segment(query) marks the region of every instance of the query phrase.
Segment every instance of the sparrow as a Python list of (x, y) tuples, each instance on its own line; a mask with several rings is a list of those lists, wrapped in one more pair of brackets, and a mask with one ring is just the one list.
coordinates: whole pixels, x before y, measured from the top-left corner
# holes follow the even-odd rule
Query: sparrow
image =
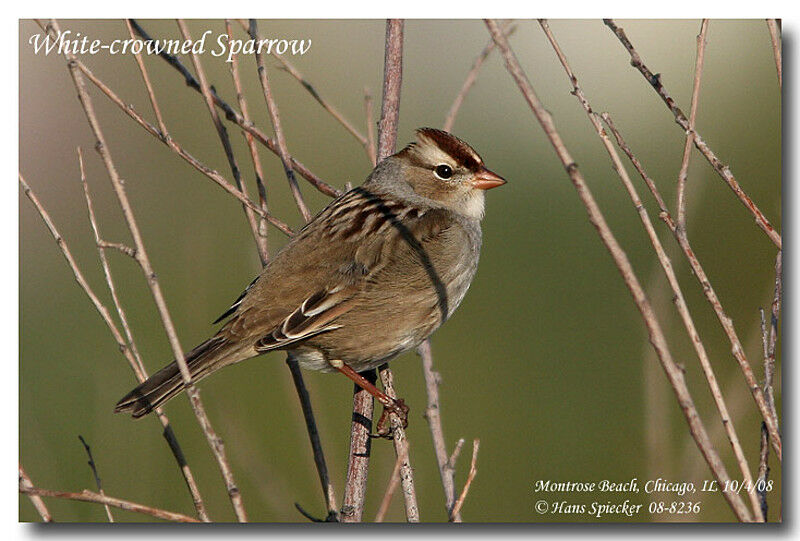
[[(431, 128), (416, 129), (416, 141), (378, 163), (364, 183), (335, 199), (290, 239), (215, 324), (228, 319), (216, 334), (184, 355), (193, 382), (197, 382), (221, 368), (275, 350), (285, 350), (305, 369), (343, 373), (403, 417), (409, 409), (399, 400), (391, 399), (359, 374), (376, 367), (419, 345), (450, 317), (462, 301), (476, 273), (482, 240), (480, 223), (484, 215), (484, 191), (507, 183), (504, 179), (486, 168), (480, 156), (464, 141), (447, 132)], [(177, 363), (171, 362), (118, 401), (114, 412), (130, 412), (134, 418), (142, 417), (185, 389)]]

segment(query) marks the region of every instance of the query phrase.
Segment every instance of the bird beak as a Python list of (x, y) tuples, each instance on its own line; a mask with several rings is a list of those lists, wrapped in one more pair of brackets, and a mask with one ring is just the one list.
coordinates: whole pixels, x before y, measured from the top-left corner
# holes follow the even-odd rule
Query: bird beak
[(475, 189), (486, 190), (500, 186), (506, 183), (507, 181), (498, 175), (482, 166), (482, 168), (475, 175), (471, 181), (471, 184)]

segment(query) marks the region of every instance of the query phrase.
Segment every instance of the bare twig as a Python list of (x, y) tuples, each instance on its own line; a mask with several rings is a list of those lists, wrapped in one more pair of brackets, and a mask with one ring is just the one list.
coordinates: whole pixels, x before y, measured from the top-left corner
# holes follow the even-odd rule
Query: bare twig
[(281, 63), (282, 67), (306, 89), (317, 102), (361, 144), (370, 160), (374, 160), (374, 153), (372, 155), (368, 138), (356, 129), (350, 121), (321, 95), (317, 89), (313, 86), (293, 64), (280, 55), (273, 52), (272, 55)]
[(779, 86), (782, 90), (782, 56), (781, 33), (780, 24), (774, 19), (767, 19), (767, 23), (770, 34), (773, 52), (775, 60)]
[[(545, 20), (539, 20), (540, 24), (560, 61), (572, 85), (572, 91), (586, 112), (593, 127), (600, 138), (610, 157), (614, 168), (621, 180), (639, 216), (673, 292), (675, 304), (694, 347), (729, 439), (734, 451), (744, 479), (752, 486), (752, 477), (727, 407), (703, 343), (696, 329), (670, 261), (660, 241), (647, 212), (614, 147), (602, 126), (600, 118), (591, 107), (555, 38)], [(756, 514), (756, 519), (760, 521), (755, 495), (751, 493), (753, 507)], [(715, 468), (713, 464), (709, 463), (713, 473), (717, 475), (723, 472)], [(718, 477), (717, 481), (722, 484), (723, 480)]]
[[(771, 443), (780, 462), (782, 455), (781, 451), (782, 446), (777, 424), (768, 405), (764, 394), (756, 379), (737, 334), (732, 320), (726, 313), (704, 270), (691, 246), (687, 236), (678, 229), (672, 217), (668, 211), (662, 210), (659, 216), (665, 223), (673, 234), (690, 265), (695, 276), (702, 288), (706, 298), (713, 308), (722, 327), (732, 346), (732, 354), (738, 363), (759, 411), (769, 430)], [(630, 159), (641, 176), (646, 179), (647, 184), (657, 199), (661, 198), (654, 183), (649, 177), (625, 141), (607, 113), (602, 113), (602, 117), (614, 135), (620, 148)]]
[[(409, 452), (409, 445), (404, 427), (398, 416), (390, 411), (389, 416), (391, 427), (392, 439), (395, 450), (396, 456), (405, 458), (400, 468), (400, 481), (405, 503), (406, 516), (407, 522), (419, 522), (419, 509), (417, 503), (416, 492)], [(393, 399), (397, 399), (397, 393), (394, 387), (394, 381), (393, 374), (386, 363), (378, 369), (385, 393)]]
[[(242, 131), (247, 143), (254, 169), (259, 197), (259, 204), (264, 212), (268, 212), (266, 187), (264, 183), (264, 173), (253, 135), (246, 131)], [(250, 122), (247, 101), (243, 91), (240, 78), (238, 54), (232, 54), (230, 68), (238, 103), (245, 121)], [(262, 265), (266, 265), (269, 259), (268, 240), (265, 221), (262, 217), (254, 233)], [(233, 39), (230, 21), (226, 19), (226, 29), (229, 39)]]
[[(457, 115), (468, 93), (477, 80), (478, 74), (484, 62), (489, 55), (495, 48), (494, 40), (490, 38), (487, 44), (475, 59), (470, 70), (467, 75), (447, 114), (443, 127), (444, 131), (451, 132)], [(517, 26), (510, 21), (502, 25), (502, 30), (507, 37), (513, 34)]]
[(772, 413), (775, 425), (779, 427), (779, 421), (776, 409), (774, 394), (774, 379), (779, 318), (782, 301), (782, 251), (779, 251), (776, 257), (775, 270), (775, 279), (774, 294), (770, 312), (770, 321), (768, 338), (765, 359), (765, 374), (764, 391), (767, 403)]
[(760, 505), (760, 509), (764, 522), (768, 522), (768, 502), (767, 498), (768, 492), (766, 488), (769, 478), (770, 469), (768, 464), (769, 450), (769, 437), (766, 425), (762, 420), (760, 434), (759, 457), (759, 464), (755, 489)]
[(465, 441), (462, 437), (457, 441), (452, 453), (448, 459), (446, 467), (451, 470), (455, 470), (455, 466), (458, 459), (462, 450)]
[(338, 520), (339, 511), (334, 490), (330, 480), (327, 467), (311, 405), (309, 394), (304, 383), (298, 362), (292, 356), (287, 356), (287, 362), (300, 400), (303, 413), (312, 448), (314, 459), (324, 496), (329, 519)]
[(400, 483), (400, 471), (407, 458), (402, 455), (397, 455), (384, 495), (382, 499), (375, 517), (374, 522), (379, 523), (383, 521), (390, 505), (395, 492)]
[(75, 493), (51, 490), (34, 487), (23, 487), (21, 484), (18, 492), (30, 495), (49, 497), (94, 503), (107, 505), (129, 511), (140, 513), (164, 520), (176, 522), (200, 522), (196, 519), (186, 515), (157, 508), (147, 506), (133, 502), (103, 495), (86, 490), (79, 493)]
[(448, 467), (448, 457), (440, 413), (439, 394), (440, 375), (433, 370), (433, 361), (431, 351), (430, 341), (426, 340), (418, 347), (417, 351), (421, 358), (428, 402), (424, 415), (429, 425), (435, 453), (445, 497), (445, 507), (448, 515), (455, 522), (461, 522), (461, 515), (452, 513), (455, 500), (455, 482), (454, 477), (455, 469)]
[[(19, 181), (24, 193), (31, 201), (45, 223), (73, 273), (77, 283), (83, 290), (103, 320), (122, 353), (127, 359), (139, 382), (145, 381), (147, 375), (135, 350), (125, 316), (116, 297), (116, 291), (107, 270), (107, 263), (103, 255), (100, 260), (104, 262), (104, 271), (119, 313), (131, 342), (127, 343), (114, 322), (107, 308), (102, 303), (89, 285), (74, 259), (68, 246), (53, 223), (49, 215), (20, 173)], [(205, 521), (209, 520), (202, 498), (192, 473), (183, 455), (182, 450), (166, 416), (159, 407), (156, 411), (164, 429), (163, 434), (180, 467), (199, 517)], [(93, 213), (89, 215), (94, 224)]]
[(389, 19), (386, 24), (386, 37), (382, 109), (379, 124), (377, 159), (379, 161), (394, 153), (396, 143), (402, 75), (403, 35), (403, 20)]
[[(702, 138), (699, 133), (694, 130), (694, 144), (751, 214), (760, 228), (764, 231), (773, 243), (780, 249), (782, 245), (781, 235), (774, 228), (750, 198), (742, 189), (728, 166), (723, 163), (714, 153)], [(678, 125), (686, 132), (692, 131), (689, 121), (662, 84), (660, 74), (653, 74), (643, 62), (640, 56), (621, 28), (611, 19), (604, 19), (605, 24), (611, 29), (629, 53), (631, 57), (631, 64), (641, 73), (662, 99), (673, 114)]]
[[(278, 156), (279, 150), (276, 141), (268, 137), (257, 127), (250, 122), (245, 120), (243, 116), (217, 95), (212, 86), (212, 95), (215, 105), (221, 109), (225, 114), (226, 119), (238, 125), (253, 136), (263, 145)], [(321, 192), (334, 198), (342, 194), (334, 187), (326, 183), (295, 158), (291, 158), (292, 167), (313, 186)], [(178, 58), (162, 51), (159, 55), (171, 66), (177, 70), (184, 78), (188, 87), (200, 92), (200, 84)], [(131, 20), (132, 27), (143, 39), (148, 40), (152, 39), (135, 20)]]
[[(255, 55), (258, 68), (258, 73), (269, 115), (275, 134), (279, 155), (296, 204), (304, 220), (308, 222), (312, 216), (305, 203), (297, 182), (281, 124), (279, 113), (273, 96), (262, 53), (259, 47)], [(260, 40), (256, 19), (251, 19), (249, 29), (250, 36), (256, 40)]]
[[(122, 180), (117, 171), (95, 113), (92, 101), (87, 91), (84, 79), (76, 64), (74, 55), (67, 53), (66, 57), (69, 70), (91, 129), (97, 141), (96, 148), (102, 159), (107, 170), (136, 249), (136, 259), (144, 275), (152, 295), (182, 377), (191, 406), (212, 450), (224, 479), (235, 512), (240, 520), (247, 520), (239, 491), (235, 483), (231, 469), (226, 457), (224, 446), (211, 425), (197, 390), (192, 383), (190, 372), (186, 364), (181, 346), (161, 288), (148, 256)], [(53, 19), (48, 26), (51, 31), (60, 32), (57, 22)]]
[[(28, 497), (41, 517), (44, 522), (53, 522), (53, 519), (45, 503), (39, 495), (28, 492)], [(24, 470), (21, 464), (19, 464), (19, 483), (20, 491), (28, 490), (34, 487), (30, 479)]]
[[(354, 390), (350, 442), (348, 457), (348, 463), (341, 516), (342, 522), (360, 522), (362, 518), (366, 494), (366, 489), (371, 449), (371, 438), (372, 422), (374, 406), (374, 400), (371, 394), (357, 385), (354, 385)], [(360, 374), (374, 384), (378, 378), (374, 369)]]
[(99, 239), (97, 242), (97, 247), (105, 249), (112, 249), (117, 251), (131, 258), (135, 259), (136, 255), (135, 249), (123, 243), (104, 241), (106, 240)]
[[(84, 447), (88, 457), (88, 464), (93, 474), (98, 491), (101, 496), (106, 497), (105, 493), (102, 488), (102, 484), (91, 452), (91, 448), (80, 434), (78, 437)], [(105, 501), (103, 504), (106, 511), (109, 522), (115, 522), (109, 506)]]
[[(141, 52), (133, 54), (144, 82), (149, 98), (154, 113), (160, 130), (160, 135), (163, 140), (169, 140), (169, 135), (159, 107), (155, 95), (149, 76), (140, 53)], [(133, 29), (130, 19), (126, 19), (125, 22), (129, 32), (131, 39), (135, 38)]]
[(367, 130), (367, 145), (369, 158), (372, 165), (375, 166), (377, 161), (377, 154), (375, 136), (375, 126), (373, 122), (373, 97), (368, 87), (364, 87), (364, 105)]
[(469, 492), (469, 490), (477, 472), (476, 464), (480, 441), (478, 438), (473, 441), (473, 453), (470, 468), (466, 482), (453, 508), (451, 516), (451, 521), (454, 521), (455, 514), (460, 514), (461, 509)]
[[(611, 231), (579, 169), (560, 137), (551, 116), (539, 100), (507, 41), (495, 21), (487, 19), (486, 23), (505, 60), (507, 68), (543, 129), (574, 186), (589, 216), (590, 221), (597, 231), (603, 243), (611, 255), (643, 318), (649, 337), (675, 393), (695, 441), (709, 464), (717, 471), (719, 479), (729, 479), (723, 463), (714, 449), (697, 411), (685, 380), (683, 372), (673, 359), (657, 318), (624, 251)], [(724, 494), (739, 520), (750, 521), (752, 517), (740, 498), (728, 493)]]
[[(82, 151), (78, 148), (80, 174), (86, 200), (89, 217), (105, 278), (127, 340), (127, 344), (124, 351), (137, 379), (140, 383), (147, 379), (147, 373), (137, 347), (124, 310), (118, 297), (115, 285), (105, 252), (106, 248), (116, 249), (135, 259), (135, 250), (122, 244), (105, 242), (101, 238), (85, 173)], [(204, 521), (210, 521), (201, 495), (193, 474), (186, 461), (179, 443), (162, 408), (158, 407), (155, 411), (164, 430), (162, 434), (167, 442), (182, 472), (199, 518)]]
[[(768, 480), (770, 470), (768, 465), (769, 455), (769, 436), (766, 424), (762, 420), (760, 433), (759, 456), (759, 462), (756, 489), (765, 523), (768, 515), (768, 506), (766, 484)], [(765, 394), (768, 394), (768, 390), (771, 385), (771, 369), (769, 359), (769, 333), (767, 329), (765, 314), (763, 308), (759, 308), (761, 324), (761, 331), (764, 362), (764, 370), (765, 374), (764, 385)]]
[(697, 38), (697, 48), (694, 79), (687, 133), (681, 166), (678, 176), (677, 189), (677, 225), (681, 230), (686, 230), (686, 188), (691, 150), (694, 143), (695, 133), (696, 116), (699, 99), (699, 93), (708, 25), (708, 19), (703, 19), (700, 32)]
[[(214, 125), (221, 142), (237, 188), (249, 201), (249, 196), (245, 185), (242, 181), (239, 167), (233, 152), (232, 146), (227, 131), (220, 118), (211, 96), (209, 87), (203, 66), (197, 54), (193, 51), (191, 56), (193, 64), (199, 80), (202, 94)], [(260, 233), (259, 225), (253, 208), (243, 203), (243, 209), (252, 232), (263, 265), (267, 260), (267, 255), (263, 243), (264, 237)], [(179, 29), (185, 40), (191, 40), (191, 36), (183, 20), (178, 20)]]

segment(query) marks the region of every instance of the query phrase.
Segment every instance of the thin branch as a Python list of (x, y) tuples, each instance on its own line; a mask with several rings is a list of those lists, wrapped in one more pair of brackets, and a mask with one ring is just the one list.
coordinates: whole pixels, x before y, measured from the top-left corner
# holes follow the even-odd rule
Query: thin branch
[[(147, 378), (147, 373), (137, 347), (124, 310), (118, 297), (115, 285), (105, 252), (106, 247), (116, 249), (135, 259), (135, 250), (119, 243), (110, 243), (101, 239), (85, 172), (82, 151), (78, 147), (78, 155), (81, 180), (86, 200), (88, 213), (104, 275), (126, 337), (127, 343), (126, 352), (129, 352), (129, 363), (139, 383), (144, 382)], [(181, 470), (194, 505), (200, 519), (206, 522), (210, 521), (205, 505), (192, 472), (185, 460), (181, 447), (174, 435), (168, 419), (159, 406), (155, 411), (163, 428), (163, 434)]]
[(361, 144), (370, 160), (374, 160), (374, 155), (371, 150), (368, 138), (360, 132), (331, 104), (322, 96), (319, 92), (303, 75), (293, 64), (280, 55), (273, 52), (272, 54), (281, 64), (284, 69), (308, 91), (315, 100)]
[(780, 24), (774, 19), (767, 19), (767, 23), (770, 35), (772, 45), (773, 53), (775, 60), (779, 86), (782, 90), (782, 56), (781, 33)]
[[(254, 169), (259, 197), (259, 204), (264, 212), (268, 213), (266, 187), (264, 183), (264, 173), (253, 135), (246, 131), (242, 131), (247, 143)], [(245, 121), (250, 122), (247, 103), (240, 79), (238, 54), (234, 54), (231, 59), (230, 68), (239, 106)], [(256, 241), (262, 265), (266, 265), (269, 259), (268, 240), (265, 221), (262, 217), (256, 231)], [(226, 32), (231, 40), (232, 36), (230, 21), (226, 19)]]
[(286, 362), (290, 369), (295, 386), (300, 400), (317, 470), (325, 501), (329, 519), (338, 521), (339, 513), (334, 490), (330, 479), (315, 420), (311, 406), (310, 397), (304, 382), (297, 360), (288, 355)]
[(378, 162), (394, 153), (396, 145), (402, 75), (403, 35), (403, 20), (389, 19), (386, 24), (386, 38), (384, 66), (383, 98), (378, 137), (377, 158)]
[(755, 489), (760, 505), (760, 509), (764, 522), (768, 522), (768, 502), (767, 498), (768, 492), (765, 487), (769, 481), (769, 477), (770, 469), (768, 464), (769, 452), (769, 437), (766, 425), (762, 420), (760, 433), (759, 454), (759, 464)]
[[(191, 57), (194, 67), (199, 79), (202, 94), (214, 125), (221, 142), (237, 188), (249, 200), (249, 196), (245, 185), (242, 181), (240, 172), (227, 131), (220, 118), (217, 110), (213, 102), (204, 69), (198, 55), (193, 51)], [(243, 208), (252, 232), (263, 265), (268, 260), (263, 244), (263, 238), (259, 231), (259, 226), (253, 209), (244, 203)], [(191, 37), (183, 20), (178, 20), (179, 29), (185, 40), (190, 41)]]
[[(255, 55), (258, 68), (258, 73), (269, 115), (274, 131), (278, 149), (278, 154), (280, 158), (296, 204), (305, 222), (309, 221), (312, 216), (306, 205), (294, 174), (290, 156), (281, 124), (279, 113), (273, 96), (262, 53), (259, 48)], [(251, 37), (256, 40), (260, 40), (256, 20), (251, 18), (249, 30)]]
[(456, 463), (459, 457), (465, 442), (464, 438), (460, 438), (457, 442), (452, 453), (448, 459), (446, 467), (451, 470), (455, 470)]
[(453, 517), (453, 522), (461, 522), (461, 516), (452, 512), (455, 501), (455, 468), (448, 468), (448, 455), (443, 430), (440, 412), (439, 397), (439, 385), (441, 381), (439, 373), (433, 370), (433, 361), (431, 351), (430, 341), (426, 340), (416, 349), (422, 360), (422, 366), (428, 401), (424, 416), (428, 422), (445, 497), (445, 506), (448, 517)]
[[(77, 68), (74, 55), (67, 53), (66, 57), (69, 70), (91, 129), (97, 141), (96, 148), (102, 159), (107, 170), (136, 249), (136, 259), (145, 277), (157, 308), (184, 383), (187, 396), (215, 457), (223, 477), (233, 506), (240, 521), (246, 519), (239, 491), (235, 484), (230, 466), (227, 460), (223, 443), (213, 429), (203, 406), (197, 390), (192, 383), (191, 378), (177, 334), (158, 280), (148, 257), (140, 231), (127, 196), (123, 182), (117, 171), (95, 113), (92, 101), (87, 91), (81, 71)], [(56, 20), (52, 20), (48, 26), (51, 32), (61, 33)]]
[(140, 513), (164, 520), (176, 522), (199, 522), (197, 519), (183, 514), (152, 507), (129, 501), (103, 495), (86, 490), (79, 493), (75, 493), (51, 490), (34, 487), (23, 487), (21, 484), (18, 492), (30, 495), (49, 497), (94, 503), (107, 505), (129, 511)]
[[(738, 363), (759, 411), (769, 430), (771, 443), (780, 462), (782, 455), (781, 451), (782, 446), (777, 424), (767, 403), (765, 396), (756, 379), (737, 334), (732, 320), (726, 313), (719, 299), (693, 249), (685, 233), (681, 233), (668, 211), (662, 210), (659, 216), (665, 223), (674, 236), (688, 261), (695, 277), (699, 283), (707, 300), (711, 305), (732, 347), (732, 354)], [(607, 113), (600, 115), (614, 135), (620, 148), (631, 160), (638, 172), (644, 179), (656, 198), (661, 197), (654, 183), (649, 177), (638, 161)]]
[(367, 130), (367, 145), (369, 158), (373, 168), (377, 163), (377, 154), (375, 136), (375, 126), (373, 120), (373, 97), (368, 87), (364, 87), (364, 105)]
[(131, 258), (135, 259), (136, 255), (135, 249), (123, 243), (111, 242), (100, 239), (96, 241), (98, 248), (108, 249), (112, 249), (117, 251)]
[(394, 466), (390, 475), (389, 481), (375, 517), (374, 522), (379, 523), (383, 521), (391, 503), (394, 494), (400, 483), (400, 471), (407, 457), (399, 454), (396, 458)]
[[(41, 517), (44, 522), (53, 522), (53, 519), (46, 505), (40, 496), (36, 494), (27, 493), (30, 500)], [(19, 464), (19, 483), (20, 491), (32, 489), (33, 485), (30, 479), (24, 470), (21, 464)]]
[[(258, 128), (249, 121), (245, 121), (244, 117), (216, 94), (212, 85), (211, 90), (215, 105), (221, 109), (225, 114), (226, 119), (234, 123), (252, 135), (263, 145), (278, 156), (279, 150), (276, 141), (268, 137)], [(338, 197), (342, 193), (334, 187), (326, 183), (295, 158), (291, 158), (292, 167), (313, 186), (322, 193), (332, 197)], [(200, 93), (200, 84), (178, 58), (162, 51), (159, 55), (171, 66), (177, 70), (184, 78), (187, 86)], [(131, 20), (134, 30), (145, 40), (153, 39), (135, 20)]]
[[(161, 113), (150, 79), (140, 52), (133, 54), (144, 82), (153, 111), (156, 117), (160, 132), (160, 137), (164, 140), (168, 140), (170, 137)], [(135, 39), (134, 31), (130, 19), (124, 19), (129, 32), (131, 39)]]
[(451, 516), (451, 521), (455, 521), (454, 517), (459, 514), (462, 507), (469, 492), (469, 490), (477, 472), (476, 463), (477, 465), (477, 458), (480, 442), (479, 438), (473, 441), (473, 453), (470, 468), (466, 482), (453, 508)]
[(704, 60), (704, 55), (709, 19), (703, 19), (700, 32), (697, 38), (697, 48), (694, 79), (687, 133), (681, 166), (678, 174), (677, 191), (677, 224), (680, 229), (686, 230), (686, 190), (689, 162), (694, 141), (697, 109), (699, 100), (699, 92)]
[[(91, 452), (91, 448), (80, 434), (78, 437), (84, 447), (88, 457), (88, 464), (93, 474), (98, 491), (101, 496), (106, 496), (102, 488), (102, 484)], [(111, 523), (115, 522), (109, 506), (105, 501), (103, 504), (108, 518)]]
[[(467, 95), (477, 80), (478, 74), (485, 60), (495, 48), (495, 44), (494, 40), (490, 38), (487, 44), (474, 60), (472, 66), (465, 79), (448, 112), (443, 126), (443, 130), (449, 132), (451, 131), (458, 113)], [(507, 37), (512, 35), (518, 26), (514, 23), (510, 21), (502, 25), (502, 31)]]
[[(86, 294), (108, 328), (120, 351), (126, 358), (139, 382), (145, 381), (147, 375), (135, 349), (124, 314), (116, 297), (116, 291), (108, 273), (106, 277), (112, 296), (126, 328), (130, 343), (126, 342), (113, 320), (108, 309), (102, 303), (89, 285), (74, 259), (68, 246), (53, 223), (49, 215), (20, 173), (19, 182), (25, 194), (31, 201), (45, 223), (73, 273), (77, 283)], [(205, 521), (209, 520), (202, 498), (192, 473), (183, 455), (182, 450), (166, 417), (159, 407), (156, 411), (164, 430), (163, 434), (180, 467), (199, 517)], [(107, 262), (104, 262), (104, 272), (107, 272)], [(106, 260), (102, 255), (101, 261)]]
[[(413, 473), (413, 469), (410, 462), (409, 445), (403, 424), (398, 416), (390, 411), (389, 415), (393, 445), (397, 457), (403, 457), (403, 462), (400, 468), (400, 481), (405, 503), (406, 518), (408, 522), (419, 522), (419, 510), (417, 502)], [(397, 399), (398, 395), (394, 387), (394, 381), (393, 374), (386, 363), (378, 369), (385, 393), (393, 399)]]
[[(540, 24), (547, 38), (551, 44), (572, 85), (572, 92), (586, 112), (593, 127), (600, 138), (625, 189), (638, 213), (643, 226), (647, 234), (674, 295), (674, 302), (694, 347), (738, 463), (744, 481), (752, 486), (752, 476), (726, 404), (703, 343), (697, 331), (671, 263), (664, 249), (646, 210), (616, 150), (602, 126), (599, 115), (594, 112), (567, 60), (545, 20), (539, 20)], [(751, 502), (758, 521), (762, 520), (758, 512), (758, 503), (755, 495), (751, 490)], [(713, 473), (718, 476), (722, 471), (714, 468), (714, 464), (708, 463)], [(724, 480), (717, 477), (721, 487)]]
[[(766, 522), (768, 514), (768, 506), (766, 484), (768, 480), (770, 470), (768, 465), (769, 455), (769, 436), (766, 424), (762, 420), (760, 434), (759, 459), (759, 463), (756, 489), (761, 506), (762, 513)], [(765, 373), (764, 384), (764, 392), (769, 396), (769, 390), (772, 384), (772, 367), (770, 366), (769, 355), (770, 342), (765, 315), (763, 308), (759, 308), (761, 324), (761, 331)]]
[[(353, 405), (348, 462), (341, 515), (342, 522), (361, 522), (364, 508), (371, 450), (371, 440), (372, 422), (374, 406), (374, 400), (371, 394), (357, 385), (354, 385)], [(360, 374), (374, 384), (378, 378), (374, 369)]]
[(774, 379), (779, 318), (782, 301), (782, 251), (779, 251), (776, 257), (775, 270), (775, 279), (774, 294), (770, 312), (771, 312), (769, 331), (765, 361), (765, 373), (764, 392), (776, 426), (780, 425), (779, 424), (774, 395)]
[[(624, 251), (611, 231), (579, 169), (560, 137), (550, 114), (541, 103), (504, 36), (495, 21), (487, 19), (486, 23), (504, 58), (509, 71), (551, 143), (575, 188), (589, 216), (590, 220), (613, 259), (642, 316), (650, 339), (668, 378), (694, 438), (707, 461), (719, 474), (719, 479), (729, 479), (723, 463), (714, 449), (697, 411), (681, 370), (673, 359), (657, 318)], [(725, 496), (738, 518), (747, 522), (752, 518), (741, 500), (726, 491)]]
[[(781, 235), (774, 228), (750, 198), (742, 189), (728, 166), (723, 163), (713, 152), (702, 138), (698, 132), (694, 131), (694, 144), (751, 214), (760, 228), (764, 231), (773, 243), (780, 249), (782, 245)], [(641, 73), (662, 99), (673, 114), (678, 125), (686, 132), (692, 131), (690, 127), (689, 121), (661, 83), (660, 74), (653, 74), (643, 62), (640, 56), (623, 31), (612, 19), (604, 19), (605, 23), (617, 37), (629, 53), (631, 57), (631, 64)]]

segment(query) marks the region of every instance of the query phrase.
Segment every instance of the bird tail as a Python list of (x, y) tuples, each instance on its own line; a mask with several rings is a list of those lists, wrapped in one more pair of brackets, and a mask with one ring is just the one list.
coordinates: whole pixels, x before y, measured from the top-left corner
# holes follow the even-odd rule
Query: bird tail
[[(115, 406), (114, 413), (130, 411), (133, 418), (140, 418), (180, 393), (184, 388), (184, 383), (177, 362), (174, 361), (154, 374), (122, 398)], [(234, 356), (236, 352), (224, 347), (229, 343), (221, 337), (216, 336), (199, 345), (186, 355), (185, 359), (194, 383), (222, 367), (240, 360)]]

